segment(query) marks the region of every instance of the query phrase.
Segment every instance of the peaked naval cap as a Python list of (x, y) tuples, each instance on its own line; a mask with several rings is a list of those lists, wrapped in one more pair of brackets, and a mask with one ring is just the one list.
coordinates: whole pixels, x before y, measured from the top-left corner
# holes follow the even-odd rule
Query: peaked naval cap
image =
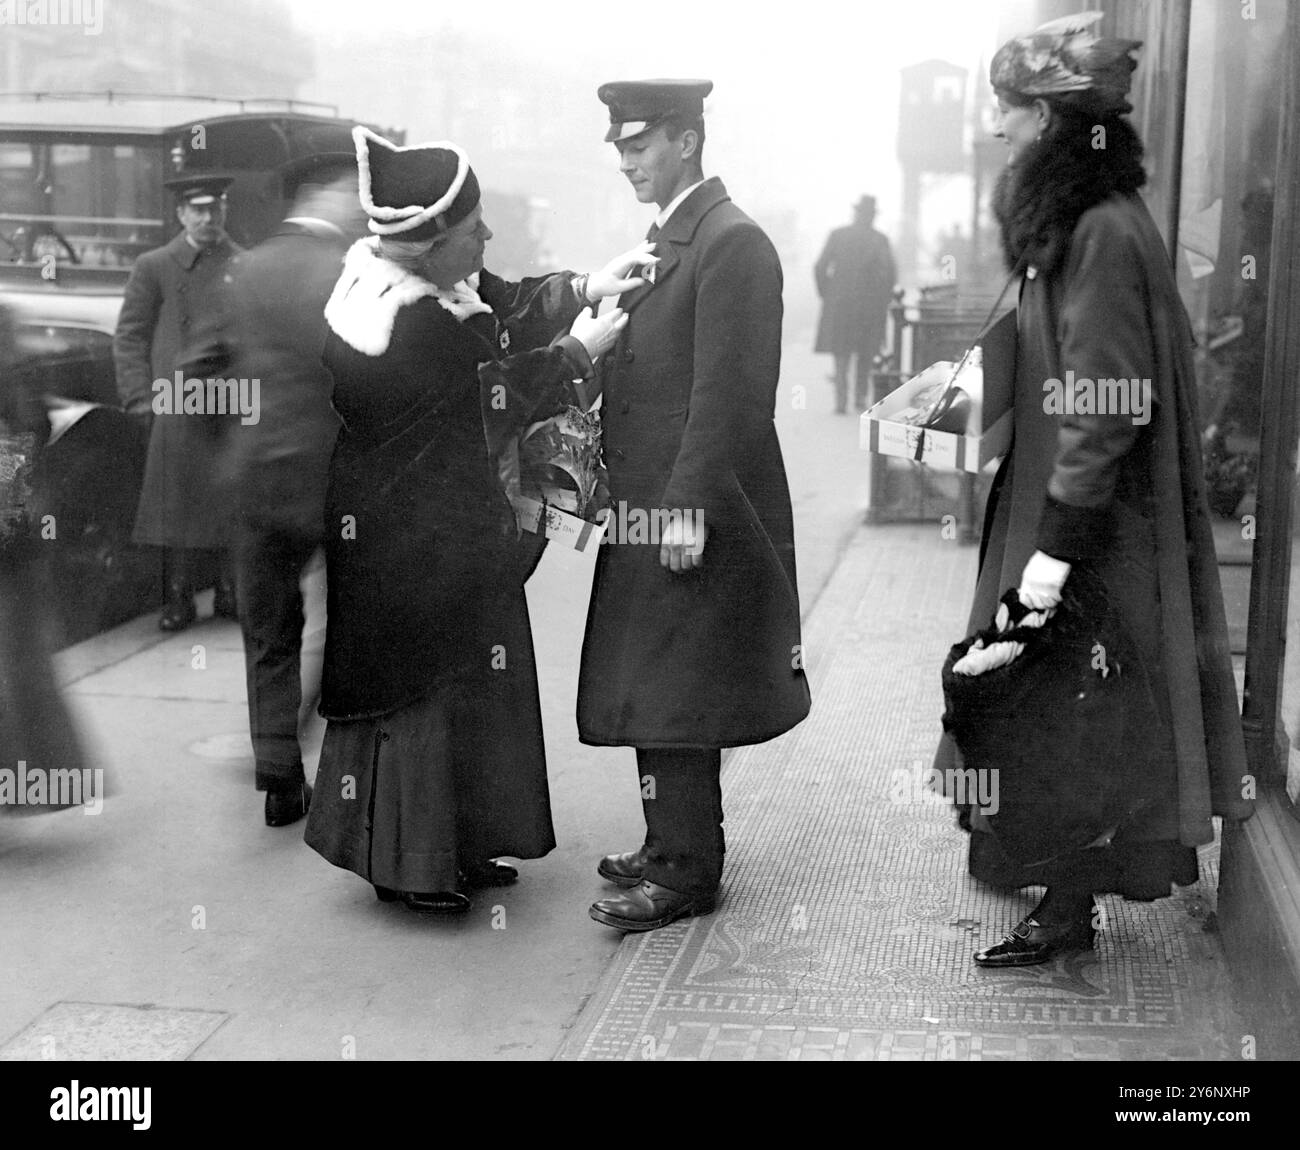
[(1053, 97), (1096, 114), (1123, 114), (1133, 111), (1127, 98), (1136, 61), (1131, 54), (1141, 47), (1141, 41), (1096, 36), (1091, 29), (1104, 15), (1094, 10), (1046, 23), (1026, 36), (1011, 39), (996, 52), (989, 69), (992, 88), (1031, 97)]
[(600, 86), (597, 93), (598, 99), (610, 108), (610, 127), (605, 136), (606, 143), (630, 138), (648, 130), (672, 115), (699, 117), (703, 115), (703, 99), (712, 91), (713, 82), (709, 80), (671, 79), (609, 82)]
[(227, 189), (234, 181), (234, 177), (210, 173), (202, 174), (193, 174), (178, 176), (164, 181), (164, 186), (173, 192), (181, 204), (192, 205), (201, 205), (210, 204), (225, 199)]
[(400, 147), (360, 125), (352, 133), (356, 145), (360, 202), (370, 218), (369, 230), (378, 235), (414, 241), (433, 239), (467, 217), (480, 202), (480, 187), (465, 152), (452, 142), (440, 142)]

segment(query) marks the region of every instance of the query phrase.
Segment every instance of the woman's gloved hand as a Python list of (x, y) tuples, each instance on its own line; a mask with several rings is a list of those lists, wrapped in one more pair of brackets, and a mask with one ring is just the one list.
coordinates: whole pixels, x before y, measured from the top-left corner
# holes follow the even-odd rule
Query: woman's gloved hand
[[(1030, 611), (1019, 622), (1019, 626), (1032, 628), (1044, 626), (1060, 604), (1063, 586), (1071, 570), (1071, 564), (1052, 557), (1040, 551), (1035, 551), (1023, 570), (1017, 594), (1020, 601)], [(964, 656), (953, 665), (953, 671), (958, 674), (975, 675), (1009, 664), (1023, 652), (1024, 644), (1011, 641), (994, 642), (986, 647), (981, 640), (977, 640)], [(994, 622), (999, 632), (1007, 632), (1012, 626), (1007, 606), (1000, 602)]]
[(592, 360), (613, 346), (626, 323), (628, 318), (622, 308), (616, 308), (598, 316), (593, 316), (590, 307), (583, 309), (572, 323), (569, 334), (580, 341)]
[(642, 274), (630, 275), (635, 269), (640, 273), (658, 262), (658, 257), (653, 254), (654, 244), (646, 241), (616, 257), (601, 269), (588, 275), (585, 291), (587, 299), (593, 303), (609, 296), (617, 295), (643, 285), (645, 280)]
[[(1046, 612), (1042, 622), (1049, 618), (1061, 601), (1062, 590), (1071, 570), (1071, 564), (1036, 550), (1023, 569), (1018, 593), (1021, 603), (1035, 612)], [(1040, 626), (1041, 622), (1035, 623), (1025, 619), (1025, 625)]]

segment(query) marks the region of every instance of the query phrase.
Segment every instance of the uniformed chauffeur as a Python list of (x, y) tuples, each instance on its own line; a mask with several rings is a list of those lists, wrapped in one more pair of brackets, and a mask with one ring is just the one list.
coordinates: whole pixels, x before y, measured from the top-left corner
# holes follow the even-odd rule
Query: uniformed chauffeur
[(619, 297), (629, 319), (619, 341), (601, 362), (604, 450), (613, 502), (667, 525), (651, 543), (613, 542), (600, 547), (583, 650), (578, 699), (579, 736), (585, 744), (635, 747), (647, 831), (641, 848), (601, 859), (597, 872), (625, 892), (593, 904), (591, 917), (623, 931), (644, 931), (714, 909), (723, 866), (720, 748), (763, 742), (792, 728), (807, 715), (811, 701), (803, 669), (790, 496), (773, 421), (781, 350), (782, 274), (777, 252), (761, 228), (732, 202), (720, 180), (702, 175), (703, 100), (713, 86), (708, 80), (656, 80), (604, 84), (597, 95), (609, 108), (611, 142), (639, 203), (656, 204), (654, 281)]
[[(229, 284), (230, 261), (243, 250), (225, 233), (226, 193), (232, 177), (206, 173), (177, 177), (164, 184), (177, 196), (177, 217), (183, 229), (169, 244), (141, 255), (132, 268), (115, 332), (114, 355), (118, 393), (126, 412), (152, 421), (145, 474), (133, 534), (134, 542), (167, 549), (167, 596), (159, 626), (166, 631), (184, 630), (196, 617), (193, 595), (202, 554), (225, 548), (227, 517), (222, 507), (215, 474), (220, 439), (209, 414), (153, 413), (154, 380), (171, 381), (200, 330), (222, 306), (220, 295)], [(224, 556), (214, 605), (217, 613), (234, 618), (236, 609), (231, 572)]]

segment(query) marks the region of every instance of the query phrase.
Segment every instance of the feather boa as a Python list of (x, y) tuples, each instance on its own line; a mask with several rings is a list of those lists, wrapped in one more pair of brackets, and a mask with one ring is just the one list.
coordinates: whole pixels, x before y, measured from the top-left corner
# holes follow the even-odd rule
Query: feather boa
[[(1004, 256), (1009, 270), (1021, 262), (1049, 275), (1064, 263), (1075, 227), (1083, 213), (1116, 193), (1131, 194), (1145, 183), (1141, 142), (1127, 120), (1111, 116), (1097, 122), (1057, 108), (1061, 126), (1027, 149), (1020, 163), (1003, 169), (994, 196), (994, 211), (1001, 227)], [(1105, 129), (1104, 147), (1093, 148), (1094, 129)]]

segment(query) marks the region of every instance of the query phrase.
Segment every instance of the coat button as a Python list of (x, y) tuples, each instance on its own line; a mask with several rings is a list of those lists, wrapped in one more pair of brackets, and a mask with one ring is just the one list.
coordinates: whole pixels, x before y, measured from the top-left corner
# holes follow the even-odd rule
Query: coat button
[(629, 348), (624, 350), (623, 358), (625, 362), (632, 362), (635, 358), (635, 353)]
[(614, 449), (612, 453), (615, 459), (621, 459), (625, 458), (625, 452), (621, 449)]
[(624, 400), (621, 404), (620, 409), (623, 414), (629, 413), (630, 408), (630, 401)]

